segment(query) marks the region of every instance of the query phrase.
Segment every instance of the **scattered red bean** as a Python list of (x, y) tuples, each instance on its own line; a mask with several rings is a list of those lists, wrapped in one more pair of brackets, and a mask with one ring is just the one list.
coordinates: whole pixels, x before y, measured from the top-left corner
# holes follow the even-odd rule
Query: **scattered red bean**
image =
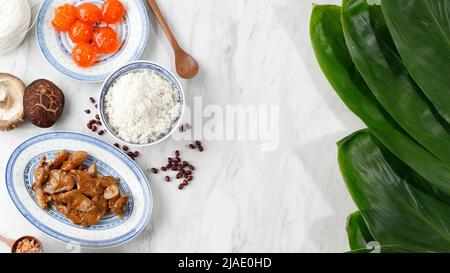
[(91, 124), (95, 124), (96, 122), (96, 120), (93, 120), (93, 119), (88, 122)]
[(180, 157), (180, 151), (176, 150), (178, 151), (175, 151), (175, 153), (176, 157)]
[(100, 126), (102, 125), (102, 122), (99, 120), (98, 121), (97, 119), (96, 124)]
[(192, 171), (195, 171), (195, 167), (191, 165), (189, 165), (189, 169)]
[(199, 149), (198, 150), (201, 152), (205, 151), (203, 150), (205, 149), (201, 146), (197, 148)]
[(181, 173), (177, 173), (176, 178), (177, 179), (181, 179), (183, 176), (183, 174)]
[(95, 108), (98, 109), (98, 104), (95, 104)]
[(100, 118), (99, 114), (96, 114), (95, 116), (96, 120), (100, 120)]
[(193, 179), (193, 176), (191, 175), (189, 176), (188, 176), (187, 180), (190, 181), (194, 180)]
[(198, 147), (202, 145), (203, 144), (199, 141), (195, 141), (195, 145)]
[(151, 171), (152, 173), (157, 174), (158, 173), (158, 169), (154, 168), (152, 168)]
[(104, 135), (105, 131), (103, 130), (101, 130), (97, 133), (100, 135)]
[(89, 98), (89, 99), (91, 103), (95, 103), (96, 102), (94, 98), (92, 97)]
[(190, 144), (189, 147), (192, 149), (196, 149), (196, 146), (194, 144)]
[(116, 143), (113, 145), (117, 148), (120, 148), (120, 145), (117, 143)]
[(187, 184), (188, 186), (189, 182), (188, 180), (184, 180), (182, 184), (186, 186)]
[[(95, 132), (97, 131), (97, 126), (93, 125), (92, 127), (92, 131)], [(100, 132), (99, 133), (100, 135)]]
[(161, 170), (165, 172), (167, 171), (167, 169), (164, 165), (162, 168), (161, 166)]
[(121, 148), (125, 151), (128, 151), (129, 149), (129, 147), (125, 146), (124, 146)]
[(170, 182), (171, 180), (169, 176), (166, 176), (165, 179), (166, 182)]
[(184, 184), (179, 184), (178, 187), (179, 190), (183, 190), (185, 186)]
[(87, 109), (85, 111), (86, 114), (90, 114), (91, 112), (91, 110)]
[(138, 157), (139, 156), (139, 152), (137, 151), (134, 152), (134, 157)]
[(177, 171), (178, 170), (177, 166), (172, 166), (171, 169), (173, 171)]

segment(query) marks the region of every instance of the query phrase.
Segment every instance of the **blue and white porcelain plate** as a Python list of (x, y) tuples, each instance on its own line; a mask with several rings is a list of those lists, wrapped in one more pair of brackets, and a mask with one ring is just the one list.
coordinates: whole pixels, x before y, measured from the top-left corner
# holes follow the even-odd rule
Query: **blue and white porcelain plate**
[(85, 2), (90, 2), (101, 6), (104, 0), (44, 0), (38, 14), (36, 32), (37, 41), (42, 54), (49, 63), (62, 74), (76, 80), (88, 82), (100, 82), (107, 78), (107, 76), (119, 67), (125, 64), (139, 59), (147, 44), (149, 33), (149, 20), (146, 8), (141, 0), (121, 0), (126, 9), (126, 14), (120, 23), (108, 25), (117, 31), (121, 45), (117, 52), (110, 54), (101, 54), (97, 55), (97, 61), (92, 67), (86, 68), (82, 68), (76, 65), (72, 60), (71, 51), (75, 45), (68, 36), (67, 33), (56, 31), (53, 27), (51, 23), (55, 13), (55, 9), (59, 6), (67, 3), (77, 6)]
[[(139, 167), (125, 154), (115, 147), (95, 138), (81, 134), (65, 132), (57, 132), (40, 135), (32, 138), (19, 145), (10, 157), (6, 168), (5, 179), (8, 192), (13, 202), (24, 217), (43, 232), (53, 238), (64, 242), (91, 248), (110, 247), (125, 243), (137, 236), (145, 227), (151, 216), (153, 201), (152, 193), (146, 177)], [(52, 206), (47, 210), (41, 209), (35, 200), (34, 193), (31, 187), (33, 183), (33, 171), (38, 165), (41, 157), (45, 155), (50, 161), (58, 152), (64, 149), (71, 151), (86, 151), (90, 155), (86, 163), (89, 164), (96, 163), (100, 176), (112, 176), (120, 179), (119, 187), (122, 194), (130, 195), (125, 215), (120, 217), (111, 214), (106, 216), (96, 225), (87, 228), (74, 224)]]

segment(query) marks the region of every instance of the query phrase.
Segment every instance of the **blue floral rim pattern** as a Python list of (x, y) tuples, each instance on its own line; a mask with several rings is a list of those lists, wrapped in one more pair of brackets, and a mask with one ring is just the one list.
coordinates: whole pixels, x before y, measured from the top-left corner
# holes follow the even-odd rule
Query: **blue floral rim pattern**
[[(38, 44), (40, 50), (47, 62), (52, 66), (59, 72), (64, 75), (75, 80), (87, 82), (99, 82), (103, 81), (108, 77), (109, 73), (107, 73), (100, 75), (90, 75), (77, 73), (73, 71), (68, 70), (55, 59), (50, 52), (46, 45), (43, 32), (44, 24), (43, 24), (45, 15), (49, 5), (52, 0), (44, 0), (41, 6), (37, 17), (36, 30), (36, 37)], [(137, 61), (141, 56), (144, 50), (149, 38), (149, 19), (146, 8), (142, 1), (143, 0), (134, 0), (139, 3), (141, 16), (145, 19), (144, 26), (144, 35), (142, 40), (140, 41), (138, 50), (135, 53), (127, 62)]]
[[(27, 140), (16, 148), (9, 159), (6, 167), (5, 176), (6, 187), (13, 202), (19, 211), (28, 221), (47, 235), (55, 239), (68, 243), (76, 243), (83, 247), (96, 248), (100, 248), (116, 246), (128, 242), (137, 236), (146, 226), (150, 219), (153, 208), (153, 201), (152, 192), (146, 177), (138, 165), (122, 152), (111, 145), (98, 139), (78, 133), (68, 132), (53, 132), (36, 136)], [(78, 238), (74, 238), (67, 234), (63, 234), (53, 229), (40, 221), (28, 211), (19, 199), (16, 193), (13, 180), (13, 168), (18, 157), (26, 148), (32, 145), (50, 139), (66, 139), (75, 140), (91, 144), (99, 148), (111, 153), (119, 159), (130, 168), (134, 175), (136, 175), (141, 183), (144, 194), (144, 207), (145, 217), (141, 218), (136, 226), (129, 232), (121, 236), (112, 239), (100, 241), (82, 240)]]

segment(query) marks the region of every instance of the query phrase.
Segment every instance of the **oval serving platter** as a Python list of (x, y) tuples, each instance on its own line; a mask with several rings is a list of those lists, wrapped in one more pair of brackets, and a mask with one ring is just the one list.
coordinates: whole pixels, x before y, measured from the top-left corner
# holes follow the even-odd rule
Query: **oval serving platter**
[(126, 6), (126, 13), (121, 22), (109, 26), (115, 29), (122, 43), (117, 52), (110, 54), (98, 54), (96, 63), (92, 67), (86, 68), (79, 67), (72, 61), (71, 51), (75, 45), (70, 39), (66, 33), (57, 31), (52, 27), (51, 22), (54, 16), (56, 7), (65, 4), (72, 4), (77, 6), (85, 2), (90, 2), (100, 6), (105, 0), (44, 0), (41, 5), (37, 18), (36, 37), (41, 52), (50, 65), (62, 74), (76, 80), (87, 82), (101, 82), (111, 73), (117, 68), (125, 64), (139, 59), (146, 46), (149, 34), (149, 20), (146, 8), (141, 0), (120, 0)]
[[(144, 229), (150, 218), (153, 206), (153, 199), (151, 190), (146, 177), (134, 161), (118, 149), (98, 139), (78, 133), (62, 132), (56, 132), (36, 136), (19, 145), (12, 154), (6, 167), (5, 178), (8, 193), (19, 211), (28, 221), (50, 237), (64, 242), (92, 248), (99, 248), (116, 246), (130, 241)], [(45, 155), (48, 160), (52, 160), (56, 153), (64, 149), (71, 151), (86, 151), (90, 155), (85, 164), (96, 163), (100, 176), (112, 176), (120, 179), (119, 187), (122, 194), (130, 195), (130, 199), (127, 205), (125, 215), (122, 217), (107, 215), (96, 225), (87, 228), (74, 224), (52, 206), (47, 210), (41, 209), (35, 200), (33, 191), (31, 187), (33, 183), (33, 171), (38, 165), (41, 157)]]

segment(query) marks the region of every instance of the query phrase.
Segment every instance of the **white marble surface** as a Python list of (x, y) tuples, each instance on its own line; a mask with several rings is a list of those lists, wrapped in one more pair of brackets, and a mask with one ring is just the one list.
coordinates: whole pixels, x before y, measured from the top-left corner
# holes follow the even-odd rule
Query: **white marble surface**
[[(205, 141), (205, 154), (186, 152), (186, 156), (198, 166), (196, 181), (184, 191), (178, 191), (175, 185), (164, 184), (159, 177), (149, 176), (155, 199), (155, 210), (151, 221), (143, 233), (135, 240), (125, 245), (102, 251), (129, 252), (342, 252), (348, 249), (345, 231), (345, 217), (355, 209), (339, 173), (337, 162), (336, 142), (362, 126), (361, 122), (349, 112), (332, 90), (319, 69), (310, 45), (308, 27), (312, 0), (159, 0), (160, 4), (182, 45), (197, 58), (202, 68), (199, 77), (189, 81), (182, 80), (186, 93), (188, 106), (192, 106), (195, 97), (203, 97), (203, 105), (280, 105), (280, 145), (276, 151), (262, 152), (258, 141)], [(23, 218), (13, 205), (5, 189), (4, 177), (5, 165), (12, 149), (27, 138), (43, 132), (65, 130), (89, 133), (85, 125), (88, 117), (82, 111), (89, 106), (87, 97), (97, 95), (100, 84), (83, 84), (63, 77), (47, 64), (39, 52), (33, 32), (27, 38), (22, 46), (9, 55), (0, 56), (0, 71), (14, 74), (22, 78), (27, 84), (40, 77), (52, 80), (64, 90), (68, 102), (62, 119), (50, 130), (36, 128), (28, 123), (9, 133), (0, 133), (0, 233), (13, 238), (27, 233), (41, 237), (46, 250), (52, 252), (66, 252), (66, 245), (48, 238)], [(158, 62), (174, 70), (173, 55), (160, 28), (151, 16), (151, 39), (142, 58)], [(137, 161), (143, 169), (155, 165), (160, 165), (170, 152), (183, 147), (188, 142), (171, 139), (157, 146), (140, 150), (142, 155)], [(315, 3), (340, 3), (338, 0), (316, 0)], [(7, 252), (7, 248), (2, 245), (0, 251)]]

